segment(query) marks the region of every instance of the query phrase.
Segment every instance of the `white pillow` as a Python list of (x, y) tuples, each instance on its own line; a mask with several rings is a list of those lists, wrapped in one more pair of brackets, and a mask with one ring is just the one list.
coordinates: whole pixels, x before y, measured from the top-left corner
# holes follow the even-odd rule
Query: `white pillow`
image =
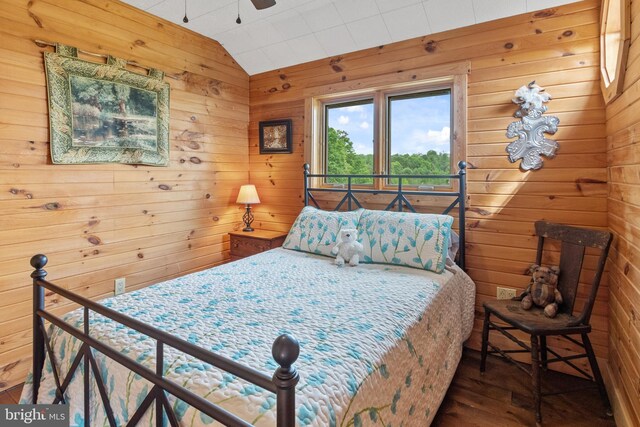
[(345, 228), (356, 229), (360, 216), (363, 210), (361, 209), (354, 211), (343, 212), (339, 211), (325, 211), (308, 206), (303, 208), (301, 212), (295, 221), (286, 238), (283, 247), (289, 249), (334, 257), (332, 256), (331, 250), (335, 244), (340, 229)]
[(440, 273), (444, 270), (449, 244), (450, 234), (453, 217), (446, 215), (423, 214), (399, 212), (364, 210), (360, 217), (358, 228), (358, 235), (364, 247), (362, 262), (367, 263), (381, 263), (401, 265), (428, 270)]

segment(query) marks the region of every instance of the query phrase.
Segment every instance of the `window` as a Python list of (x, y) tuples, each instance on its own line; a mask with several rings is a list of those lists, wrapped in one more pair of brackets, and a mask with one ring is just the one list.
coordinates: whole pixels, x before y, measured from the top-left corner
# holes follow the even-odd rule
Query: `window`
[(602, 6), (600, 37), (601, 87), (606, 105), (617, 98), (623, 91), (624, 77), (631, 37), (630, 22), (629, 0), (604, 0)]
[[(372, 121), (374, 116), (374, 104), (372, 98), (355, 101), (326, 104), (324, 114), (324, 129), (323, 144), (325, 152), (325, 173), (330, 174), (373, 174), (374, 168), (374, 129)], [(333, 178), (326, 181), (331, 184), (345, 183), (347, 179)], [(356, 179), (353, 184), (371, 184), (373, 180)]]
[[(444, 175), (452, 173), (451, 149), (452, 145), (451, 131), (452, 127), (451, 102), (451, 89), (446, 89), (391, 96), (387, 96), (387, 120), (388, 170), (390, 174), (407, 175)], [(408, 180), (407, 184), (426, 185), (449, 185), (448, 179), (415, 179)]]
[[(465, 159), (464, 142), (466, 121), (465, 106), (466, 74), (408, 84), (390, 85), (363, 90), (319, 96), (308, 100), (307, 108), (312, 108), (307, 117), (312, 118), (307, 123), (310, 140), (304, 154), (314, 173), (339, 174), (366, 174), (439, 175), (451, 174), (457, 171), (457, 161)], [(412, 185), (450, 188), (451, 184), (448, 179), (415, 179), (402, 182), (407, 185)], [(355, 179), (353, 184), (374, 186), (379, 189), (394, 181)], [(313, 185), (338, 185), (347, 183), (346, 178), (333, 178)]]

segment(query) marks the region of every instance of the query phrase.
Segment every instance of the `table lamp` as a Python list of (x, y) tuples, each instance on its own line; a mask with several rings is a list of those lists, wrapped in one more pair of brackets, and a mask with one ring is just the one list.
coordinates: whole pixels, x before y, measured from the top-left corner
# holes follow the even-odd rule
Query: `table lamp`
[(246, 211), (243, 216), (243, 220), (245, 225), (244, 232), (251, 232), (255, 230), (250, 226), (254, 219), (253, 215), (251, 211), (251, 204), (256, 204), (260, 203), (260, 201), (256, 190), (255, 185), (243, 185), (240, 189), (237, 199), (236, 203), (246, 205)]

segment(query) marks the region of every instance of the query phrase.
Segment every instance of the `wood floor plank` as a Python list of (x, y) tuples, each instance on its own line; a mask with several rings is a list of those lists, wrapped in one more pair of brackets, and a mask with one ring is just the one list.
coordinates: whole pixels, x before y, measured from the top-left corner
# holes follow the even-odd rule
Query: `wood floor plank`
[(0, 392), (0, 404), (11, 404), (15, 403), (11, 397), (8, 392)]
[(18, 403), (20, 399), (22, 391), (23, 385), (23, 384), (16, 386), (6, 391), (15, 403)]
[[(530, 385), (530, 377), (509, 363), (496, 357), (489, 356), (485, 374), (479, 373), (480, 354), (476, 351), (465, 348), (461, 362), (457, 369), (456, 374), (432, 425), (440, 427), (477, 426), (536, 426)], [(543, 397), (542, 412), (544, 425), (615, 427), (615, 420), (604, 415), (604, 408), (596, 390), (592, 388), (575, 392)], [(543, 392), (558, 391), (590, 384), (585, 380), (553, 371), (543, 372), (542, 379)]]

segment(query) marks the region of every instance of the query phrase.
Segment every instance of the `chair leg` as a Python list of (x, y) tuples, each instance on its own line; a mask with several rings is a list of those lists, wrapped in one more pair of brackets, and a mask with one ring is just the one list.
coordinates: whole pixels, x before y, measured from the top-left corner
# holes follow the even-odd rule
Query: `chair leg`
[(604, 405), (607, 416), (612, 416), (613, 414), (610, 403), (601, 373), (599, 369), (595, 355), (591, 344), (589, 339), (588, 334), (582, 334), (582, 340), (587, 354), (591, 369), (601, 397), (602, 401)]
[(540, 372), (539, 350), (538, 339), (538, 335), (531, 335), (531, 370), (534, 401), (536, 421), (536, 425), (541, 425), (542, 420), (541, 413), (541, 395)]
[(486, 364), (487, 353), (489, 332), (490, 313), (485, 307), (485, 313), (483, 327), (482, 338), (481, 355), (480, 372), (483, 373), (485, 372)]
[(547, 347), (546, 336), (542, 335), (540, 337), (540, 347), (541, 363), (542, 369), (546, 371), (548, 366), (547, 359), (548, 361), (547, 352)]

